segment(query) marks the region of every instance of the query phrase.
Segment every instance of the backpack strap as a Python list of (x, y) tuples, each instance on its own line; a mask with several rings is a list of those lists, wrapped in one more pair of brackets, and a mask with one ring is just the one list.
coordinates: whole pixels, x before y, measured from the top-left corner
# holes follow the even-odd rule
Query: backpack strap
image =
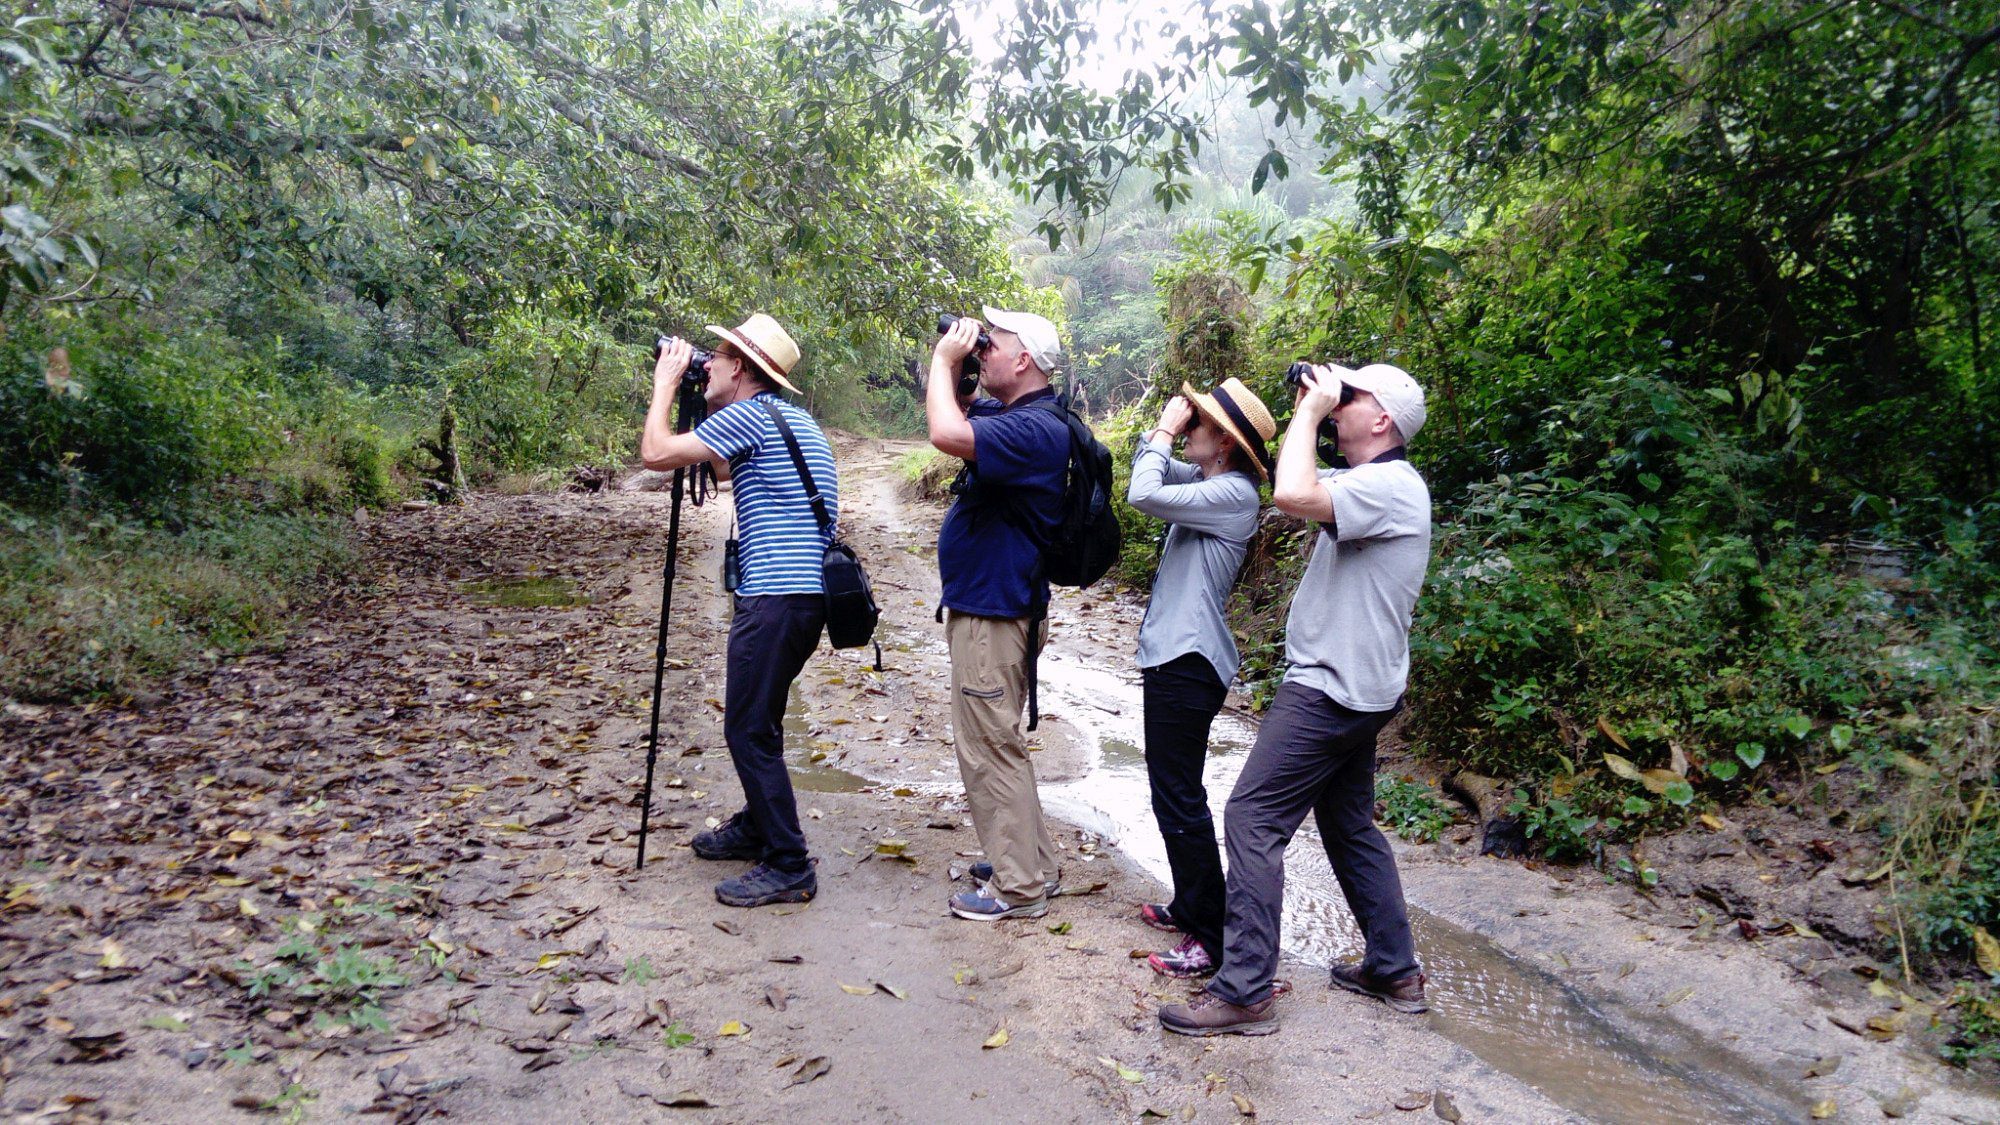
[(832, 541), (839, 541), (836, 528), (804, 457), (799, 442), (780, 409), (772, 400), (760, 397), (758, 400), (776, 424), (786, 445), (821, 531)]

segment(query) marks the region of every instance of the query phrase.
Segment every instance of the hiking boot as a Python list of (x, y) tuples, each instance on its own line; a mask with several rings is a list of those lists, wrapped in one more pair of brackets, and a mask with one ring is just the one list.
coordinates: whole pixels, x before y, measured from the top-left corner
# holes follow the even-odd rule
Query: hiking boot
[(1150, 954), (1147, 960), (1153, 971), (1167, 977), (1182, 979), (1211, 976), (1219, 969), (1206, 950), (1197, 939), (1188, 936), (1171, 951)]
[(696, 834), (689, 843), (697, 857), (706, 860), (755, 860), (761, 858), (764, 851), (762, 843), (755, 838), (755, 832), (747, 816), (739, 812), (718, 827)]
[(1167, 904), (1146, 903), (1141, 905), (1139, 913), (1142, 921), (1150, 927), (1169, 933), (1181, 933), (1180, 928), (1174, 923)]
[(951, 913), (962, 919), (981, 921), (996, 921), (1008, 918), (1031, 918), (1045, 916), (1047, 909), (1047, 898), (1025, 903), (1010, 905), (1001, 900), (990, 884), (984, 884), (979, 889), (953, 895), (949, 901)]
[(1261, 1035), (1272, 1033), (1280, 1029), (1274, 995), (1246, 1007), (1233, 1004), (1204, 989), (1186, 1004), (1165, 1005), (1160, 1009), (1158, 1019), (1167, 1031), (1190, 1036), (1208, 1036), (1228, 1034)]
[(1381, 1000), (1396, 1011), (1413, 1014), (1427, 1012), (1424, 988), (1427, 978), (1422, 972), (1415, 972), (1394, 980), (1388, 980), (1364, 973), (1358, 965), (1337, 965), (1331, 968), (1330, 977), (1333, 985), (1355, 993)]
[(808, 903), (816, 894), (816, 874), (810, 867), (799, 873), (786, 873), (760, 863), (739, 875), (715, 884), (715, 895), (722, 904), (740, 907), (754, 907), (778, 903)]
[[(990, 884), (993, 877), (993, 868), (990, 863), (978, 862), (971, 865), (966, 873), (982, 884)], [(1057, 877), (1044, 882), (1045, 898), (1057, 897), (1061, 891), (1059, 870)]]

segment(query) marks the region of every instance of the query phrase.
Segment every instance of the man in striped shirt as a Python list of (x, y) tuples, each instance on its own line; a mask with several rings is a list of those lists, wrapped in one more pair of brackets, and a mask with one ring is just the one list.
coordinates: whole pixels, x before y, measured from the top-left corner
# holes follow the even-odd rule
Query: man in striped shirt
[(719, 476), (732, 481), (740, 545), (740, 575), (727, 648), (724, 732), (747, 805), (722, 825), (694, 836), (691, 848), (702, 859), (756, 861), (749, 871), (716, 884), (717, 900), (734, 907), (809, 901), (817, 890), (784, 757), (782, 721), (790, 687), (816, 646), (825, 623), (822, 558), (830, 537), (820, 528), (773, 411), (785, 417), (832, 519), (838, 519), (838, 481), (830, 446), (814, 418), (776, 393), (799, 393), (787, 377), (800, 358), (797, 346), (773, 318), (757, 313), (736, 330), (707, 326), (721, 340), (710, 361), (705, 400), (712, 413), (689, 433), (674, 435), (670, 415), (692, 347), (678, 338), (664, 347), (656, 366), (654, 394), (642, 437), (640, 458), (648, 469), (669, 470), (707, 460), (715, 462)]

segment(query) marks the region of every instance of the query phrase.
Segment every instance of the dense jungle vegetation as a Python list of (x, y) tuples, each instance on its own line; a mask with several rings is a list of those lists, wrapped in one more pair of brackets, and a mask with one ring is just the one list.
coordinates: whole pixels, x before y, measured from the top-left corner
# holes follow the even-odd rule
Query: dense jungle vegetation
[[(1238, 374), (1282, 406), (1278, 374), (1293, 357), (1395, 361), (1426, 385), (1432, 417), (1411, 451), (1433, 487), (1439, 534), (1416, 632), (1409, 733), (1419, 754), (1510, 780), (1544, 850), (1575, 859), (1738, 803), (1783, 804), (1880, 837), (1893, 910), (1883, 925), (1906, 956), (1960, 967), (1953, 1059), (2000, 1058), (2000, 738), (2000, 391), (1991, 318), (2000, 278), (2000, 13), (1980, 2), (1378, 0), (1210, 8), (1121, 30), (1122, 14), (1047, 0), (976, 12), (879, 0), (808, 11), (618, 0), (29, 1), (0, 33), (0, 582), (0, 691), (32, 700), (129, 693), (169, 670), (271, 637), (292, 607), (342, 581), (353, 513), (429, 494), (446, 426), (476, 487), (537, 487), (578, 463), (629, 459), (651, 336), (767, 309), (796, 329), (810, 406), (835, 426), (908, 433), (919, 409), (906, 369), (937, 309), (1023, 301), (1065, 319), (1074, 367), (1114, 446), (1149, 425), (1163, 391)], [(1273, 520), (1238, 605), (1252, 692), (1270, 691), (1302, 533)], [(1144, 583), (1154, 536), (1129, 512), (1128, 580)], [(1091, 60), (1123, 49), (1146, 61), (1114, 80), (1088, 77)]]

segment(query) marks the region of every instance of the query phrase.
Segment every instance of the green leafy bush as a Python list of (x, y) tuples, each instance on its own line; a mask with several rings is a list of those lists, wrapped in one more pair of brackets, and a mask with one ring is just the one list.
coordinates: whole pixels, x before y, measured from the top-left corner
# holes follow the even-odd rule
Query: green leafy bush
[(1377, 819), (1407, 840), (1418, 843), (1433, 843), (1442, 831), (1453, 823), (1455, 818), (1451, 810), (1433, 796), (1429, 788), (1406, 778), (1378, 775), (1375, 788), (1378, 811)]
[(202, 330), (169, 336), (136, 324), (111, 322), (92, 328), (69, 320), (37, 330), (11, 332), (0, 345), (0, 463), (6, 466), (1, 484), (18, 504), (88, 506), (104, 503), (156, 511), (185, 501), (201, 486), (246, 469), (281, 446), (282, 419), (274, 407), (280, 389), (267, 356), (221, 334)]

